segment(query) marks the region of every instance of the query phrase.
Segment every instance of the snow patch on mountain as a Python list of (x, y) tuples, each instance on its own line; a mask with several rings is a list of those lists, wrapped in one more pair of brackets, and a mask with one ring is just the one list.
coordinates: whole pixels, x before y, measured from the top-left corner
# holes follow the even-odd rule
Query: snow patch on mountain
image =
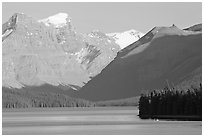
[(115, 43), (119, 45), (121, 49), (122, 49), (128, 46), (138, 40), (143, 36), (144, 36), (144, 34), (140, 32), (133, 29), (123, 32), (110, 33), (106, 34), (107, 36), (112, 37), (115, 41)]
[(42, 22), (47, 26), (54, 25), (55, 27), (59, 27), (63, 26), (67, 24), (67, 22), (71, 22), (71, 18), (69, 17), (67, 13), (59, 13), (57, 14), (41, 20), (38, 20), (38, 22)]

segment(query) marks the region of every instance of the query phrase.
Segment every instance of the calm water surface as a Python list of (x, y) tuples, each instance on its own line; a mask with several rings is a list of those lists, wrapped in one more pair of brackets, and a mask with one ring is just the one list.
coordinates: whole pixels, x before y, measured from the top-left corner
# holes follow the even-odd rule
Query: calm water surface
[(29, 135), (36, 134), (40, 135), (47, 134), (72, 134), (70, 135), (79, 134), (95, 134), (93, 135), (102, 134), (116, 134), (114, 135), (123, 134), (138, 134), (142, 135), (147, 134), (182, 134), (186, 135), (191, 134), (202, 134), (202, 121), (165, 121), (145, 120), (141, 120), (138, 116), (138, 111), (137, 107), (101, 107), (96, 108), (43, 108), (21, 109), (3, 109), (2, 116), (2, 134), (25, 134)]

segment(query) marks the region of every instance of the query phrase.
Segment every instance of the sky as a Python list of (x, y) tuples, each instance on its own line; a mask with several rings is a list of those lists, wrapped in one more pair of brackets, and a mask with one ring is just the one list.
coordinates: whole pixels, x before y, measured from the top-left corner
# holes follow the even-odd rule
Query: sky
[(164, 3), (154, 2), (153, 3), (147, 2), (144, 3), (140, 2), (118, 2), (114, 3), (106, 2), (98, 2), (94, 3), (86, 2), (82, 3), (82, 2), (75, 3), (67, 2), (61, 2), (57, 3), (51, 2), (38, 2), (34, 3), (30, 2), (20, 2), (16, 3), (10, 2), (2, 2), (2, 23), (6, 22), (14, 13), (23, 13), (36, 19), (42, 19), (55, 14), (62, 12), (68, 13), (71, 18), (72, 18), (72, 22), (77, 32), (84, 33), (88, 33), (94, 30), (99, 30), (105, 33), (120, 32), (128, 30), (133, 29), (137, 30), (143, 33), (147, 32), (156, 26), (170, 26), (173, 24), (182, 29), (191, 26), (195, 24), (202, 23), (202, 3), (200, 2), (191, 3), (191, 2), (182, 3), (174, 2), (169, 3), (165, 2)]

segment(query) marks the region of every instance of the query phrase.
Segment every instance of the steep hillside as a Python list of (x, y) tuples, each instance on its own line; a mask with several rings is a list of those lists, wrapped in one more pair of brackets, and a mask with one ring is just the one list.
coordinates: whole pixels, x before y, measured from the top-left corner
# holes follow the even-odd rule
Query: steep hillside
[(102, 72), (102, 73), (95, 77), (78, 92), (71, 95), (77, 97), (82, 97), (86, 99), (95, 100), (105, 100), (125, 98), (130, 97), (137, 96), (141, 94), (143, 90), (156, 89), (162, 88), (166, 86), (167, 82), (172, 85), (176, 85), (183, 81), (183, 78), (191, 73), (198, 68), (202, 66), (202, 36), (201, 32), (197, 32), (185, 31), (179, 29), (174, 25), (170, 27), (155, 27), (149, 32), (136, 42), (120, 51), (116, 59), (109, 64)]
[(175, 85), (176, 89), (183, 90), (184, 90), (184, 91), (188, 89), (192, 89), (199, 88), (201, 82), (202, 85), (202, 67), (200, 67), (194, 70), (194, 71), (187, 75), (182, 78), (181, 82), (177, 85)]

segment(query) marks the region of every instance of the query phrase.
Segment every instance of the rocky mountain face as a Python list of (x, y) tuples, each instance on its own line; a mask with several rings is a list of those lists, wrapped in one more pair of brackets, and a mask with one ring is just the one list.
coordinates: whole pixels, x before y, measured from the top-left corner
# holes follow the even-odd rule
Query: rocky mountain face
[(107, 36), (112, 37), (115, 41), (120, 47), (122, 49), (137, 41), (138, 40), (143, 36), (144, 36), (144, 34), (140, 32), (133, 29), (123, 32), (119, 33), (120, 32), (114, 33), (110, 33), (106, 34)]
[(139, 96), (147, 90), (159, 89), (164, 88), (168, 84), (172, 87), (178, 85), (183, 85), (187, 83), (193, 83), (188, 81), (192, 78), (194, 78), (194, 84), (198, 84), (202, 81), (196, 81), (201, 80), (202, 56), (202, 31), (195, 31), (181, 30), (174, 25), (170, 27), (156, 27), (151, 30), (141, 38), (137, 41), (130, 45), (120, 51), (117, 56), (100, 74), (95, 77), (90, 81), (77, 93), (70, 94), (74, 97), (83, 97), (83, 98), (95, 101), (102, 100), (108, 100), (126, 98), (135, 96)]
[(55, 86), (59, 86), (76, 89), (76, 87), (81, 87), (93, 77), (100, 73), (116, 56), (120, 48), (114, 41), (113, 39), (100, 32), (93, 32), (88, 35), (78, 33), (75, 31), (70, 18), (66, 13), (62, 13), (40, 20), (36, 20), (24, 14), (15, 13), (2, 27), (2, 83), (4, 87), (19, 88), (30, 86), (39, 86), (45, 84), (49, 84)]

